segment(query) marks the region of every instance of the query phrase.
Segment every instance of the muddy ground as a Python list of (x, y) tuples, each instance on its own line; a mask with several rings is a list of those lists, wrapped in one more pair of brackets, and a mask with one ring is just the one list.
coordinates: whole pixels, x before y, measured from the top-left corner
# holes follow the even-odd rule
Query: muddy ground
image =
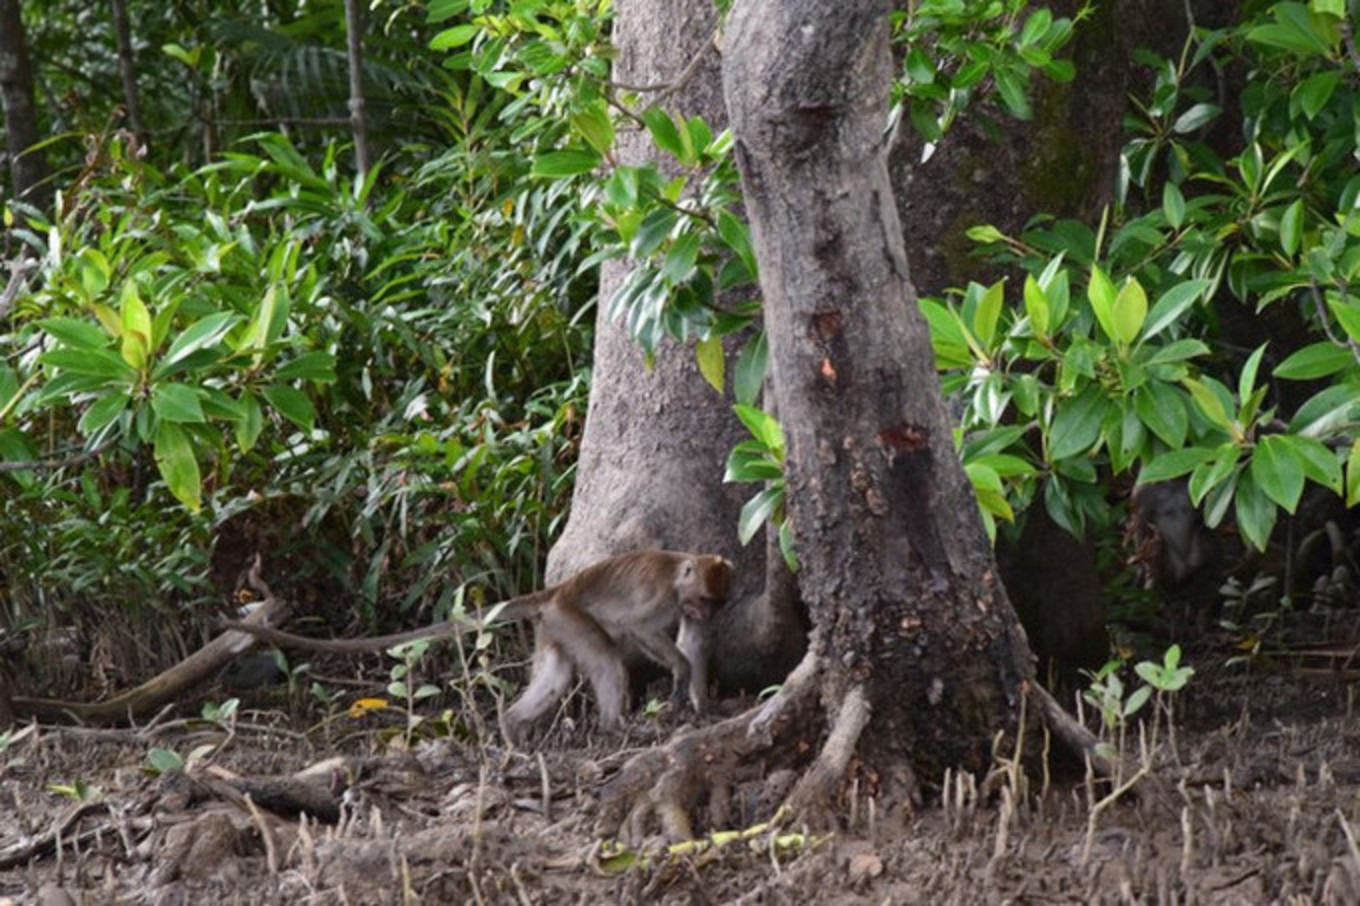
[[(1094, 806), (1108, 791), (1056, 756), (1042, 759), (1020, 778), (1001, 769), (993, 778), (955, 778), (902, 825), (860, 800), (830, 833), (792, 826), (736, 828), (723, 845), (665, 850), (657, 839), (618, 854), (605, 848), (595, 834), (593, 817), (598, 791), (629, 754), (671, 731), (641, 714), (623, 745), (592, 746), (585, 730), (559, 721), (540, 754), (504, 751), (489, 728), (481, 746), (470, 728), (452, 724), (454, 735), (402, 745), (403, 716), (394, 710), (323, 714), (302, 694), (276, 690), (245, 698), (238, 713), (217, 723), (171, 715), (137, 730), (31, 726), (9, 734), (0, 759), (0, 904), (141, 903), (585, 903), (966, 904), (989, 903), (1360, 903), (1360, 736), (1354, 673), (1307, 669), (1300, 658), (1224, 667), (1231, 652), (1211, 649), (1191, 656), (1198, 673), (1179, 700), (1174, 750), (1163, 731), (1149, 775), (1117, 803)], [(195, 758), (191, 770), (156, 773), (148, 768), (156, 748)], [(330, 822), (281, 817), (256, 802), (287, 812), (300, 802)], [(439, 704), (427, 701), (418, 710), (435, 717)]]

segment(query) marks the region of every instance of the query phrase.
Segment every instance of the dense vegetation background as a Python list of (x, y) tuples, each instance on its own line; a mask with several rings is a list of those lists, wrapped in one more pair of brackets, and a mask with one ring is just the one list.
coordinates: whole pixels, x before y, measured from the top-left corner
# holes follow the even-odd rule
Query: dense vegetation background
[[(728, 134), (668, 115), (664, 93), (608, 83), (610, 4), (604, 0), (374, 2), (363, 11), (362, 60), (347, 50), (346, 8), (340, 1), (213, 3), (4, 3), (20, 11), (33, 97), (39, 143), (10, 151), (11, 163), (43, 164), (36, 184), (12, 167), (5, 196), (3, 256), (11, 281), (0, 323), (0, 596), (10, 625), (75, 626), (118, 674), (137, 674), (184, 646), (177, 618), (229, 595), (255, 549), (286, 565), (284, 592), (345, 625), (452, 607), (467, 587), (488, 598), (534, 585), (568, 497), (588, 378), (596, 263), (631, 255), (637, 269), (608, 305), (650, 351), (667, 334), (694, 341), (704, 375), (738, 402), (753, 439), (733, 454), (731, 478), (772, 483), (754, 497), (739, 526), (744, 538), (783, 514), (778, 423), (756, 408), (765, 359), (759, 334), (727, 375), (720, 342), (759, 313)], [(1133, 557), (1124, 539), (1131, 483), (1180, 479), (1206, 526), (1247, 549), (1276, 548), (1281, 579), (1243, 606), (1257, 572), (1238, 576), (1234, 630), (1249, 651), (1281, 608), (1311, 602), (1314, 588), (1294, 575), (1304, 553), (1326, 552), (1318, 577), (1352, 565), (1351, 540), (1334, 516), (1291, 529), (1309, 485), (1348, 505), (1360, 497), (1360, 445), (1352, 441), (1360, 394), (1359, 218), (1360, 68), (1345, 0), (1242, 3), (1236, 19), (1213, 30), (1187, 20), (1180, 52), (1121, 60), (1143, 86), (1112, 133), (1124, 144), (1111, 203), (1096, 222), (1057, 219), (1038, 210), (1019, 224), (965, 224), (979, 280), (923, 300), (945, 386), (958, 404), (960, 450), (990, 526), (1042, 511), (1066, 531), (1093, 539), (1111, 564)], [(1048, 99), (1084, 77), (1062, 54), (1074, 31), (1118, 28), (1099, 7), (1031, 10), (1017, 0), (931, 0), (902, 7), (895, 130), (913, 130), (926, 156), (964, 115), (999, 133), (1008, 120), (1044, 120)], [(613, 166), (615, 130), (646, 129), (673, 168)], [(1107, 605), (1157, 608), (1119, 569), (1108, 569)], [(361, 74), (363, 118), (353, 113), (350, 72)], [(7, 138), (20, 126), (6, 76)], [(372, 145), (372, 166), (360, 166), (355, 141)]]

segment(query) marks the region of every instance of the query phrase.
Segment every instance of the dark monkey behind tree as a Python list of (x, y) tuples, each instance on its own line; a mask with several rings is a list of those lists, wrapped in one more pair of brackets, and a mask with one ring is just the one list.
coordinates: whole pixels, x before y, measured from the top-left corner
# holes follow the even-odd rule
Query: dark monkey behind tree
[[(528, 686), (507, 712), (507, 728), (513, 738), (522, 738), (524, 728), (541, 718), (567, 693), (576, 670), (587, 678), (600, 709), (602, 726), (613, 731), (620, 725), (628, 690), (625, 656), (636, 650), (672, 673), (672, 702), (681, 706), (687, 696), (697, 713), (706, 708), (707, 687), (706, 648), (702, 626), (726, 603), (731, 583), (731, 563), (721, 556), (667, 551), (638, 551), (604, 560), (547, 589), (520, 596), (483, 612), (498, 620), (533, 619), (535, 626), (535, 652)], [(233, 627), (283, 646), (340, 653), (375, 651), (414, 641), (457, 634), (477, 628), (481, 621), (447, 620), (425, 628), (386, 636), (333, 640), (308, 638), (269, 627), (232, 623)]]

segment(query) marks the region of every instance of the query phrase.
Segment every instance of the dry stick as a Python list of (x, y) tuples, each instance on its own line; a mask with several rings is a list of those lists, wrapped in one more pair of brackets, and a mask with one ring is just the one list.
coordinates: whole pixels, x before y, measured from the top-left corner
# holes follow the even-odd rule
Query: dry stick
[(267, 868), (271, 877), (277, 877), (280, 869), (277, 850), (273, 834), (265, 818), (249, 793), (244, 793), (241, 797), (253, 821), (258, 829), (265, 847)]
[(5, 289), (0, 295), (0, 318), (5, 317), (14, 301), (22, 290), (27, 273), (37, 265), (37, 260), (20, 252), (20, 257), (13, 263), (9, 279)]
[(1140, 781), (1151, 772), (1152, 758), (1143, 724), (1139, 724), (1140, 752), (1140, 767), (1137, 771), (1093, 806), (1088, 817), (1088, 825), (1080, 862), (1083, 868), (1089, 864), (1090, 855), (1096, 828), (1100, 815)]
[[(65, 458), (22, 461), (13, 461), (0, 463), (0, 472), (30, 471), (43, 470), (54, 470), (74, 466), (95, 458), (99, 456), (113, 445), (113, 441), (109, 440), (92, 449)], [(11, 403), (17, 403), (23, 394), (17, 393)], [(0, 411), (0, 417), (8, 411), (8, 406), (6, 410)]]
[(540, 770), (542, 802), (542, 814), (545, 821), (551, 824), (551, 783), (544, 753), (540, 750), (537, 754), (537, 762)]
[(717, 50), (720, 31), (715, 30), (709, 40), (704, 42), (676, 79), (670, 82), (663, 82), (650, 85), (630, 85), (625, 83), (611, 82), (609, 88), (640, 93), (655, 94), (654, 101), (660, 101), (680, 90), (693, 78), (710, 49)]
[(1346, 839), (1350, 856), (1354, 864), (1355, 876), (1360, 879), (1360, 845), (1343, 812), (1339, 807), (1336, 811), (1336, 815)]

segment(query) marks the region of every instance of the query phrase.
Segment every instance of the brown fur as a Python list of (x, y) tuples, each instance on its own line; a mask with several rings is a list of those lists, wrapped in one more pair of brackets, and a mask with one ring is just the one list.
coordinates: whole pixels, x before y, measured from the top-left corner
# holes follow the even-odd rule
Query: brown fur
[[(635, 649), (672, 672), (672, 700), (679, 706), (687, 696), (697, 713), (705, 710), (707, 689), (706, 647), (702, 626), (726, 603), (731, 583), (731, 564), (720, 556), (669, 551), (638, 551), (603, 560), (550, 588), (515, 598), (482, 612), (496, 621), (530, 619), (535, 621), (535, 654), (529, 684), (506, 714), (511, 736), (520, 736), (525, 727), (543, 717), (566, 693), (577, 670), (588, 679), (600, 709), (602, 725), (613, 730), (620, 724), (627, 695), (626, 653)], [(269, 627), (232, 624), (280, 646), (340, 653), (376, 651), (415, 641), (458, 634), (479, 627), (483, 620), (447, 620), (418, 630), (375, 637), (329, 640), (308, 638)]]

